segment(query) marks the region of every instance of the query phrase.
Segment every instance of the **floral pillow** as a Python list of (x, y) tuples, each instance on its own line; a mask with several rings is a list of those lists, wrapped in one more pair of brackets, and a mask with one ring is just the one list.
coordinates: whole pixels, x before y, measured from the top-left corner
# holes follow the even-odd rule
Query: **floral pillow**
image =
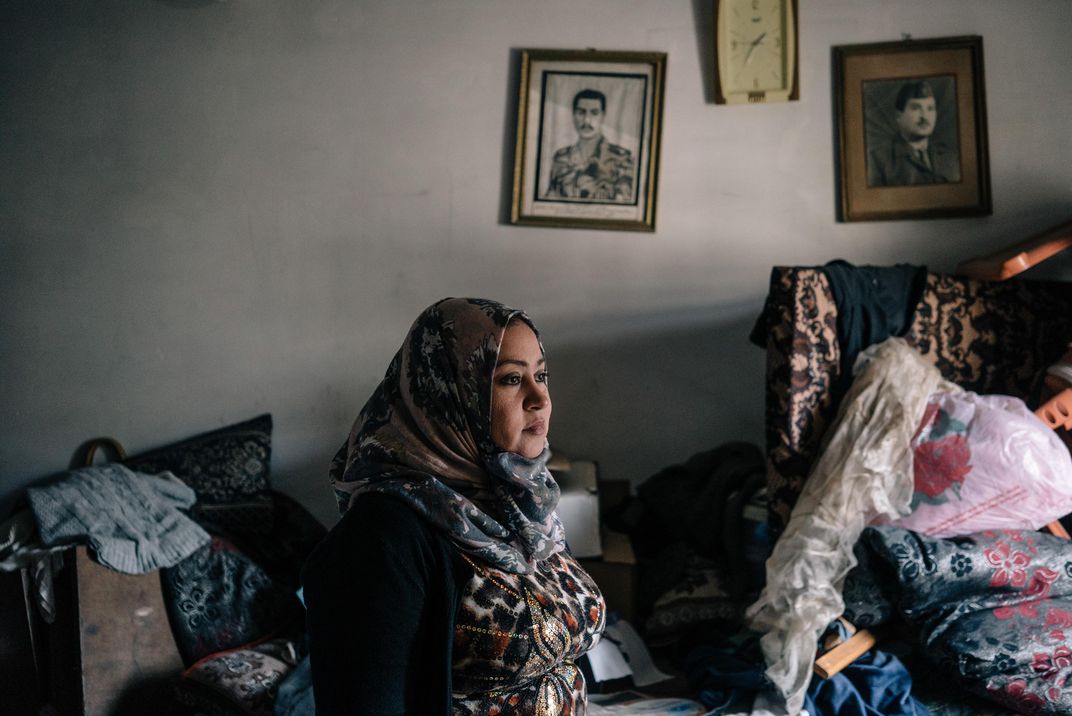
[(185, 672), (175, 685), (175, 697), (195, 713), (213, 716), (272, 716), (277, 713), (276, 697), (281, 685), (296, 669), (303, 655), (303, 645), (293, 640), (280, 638), (214, 654), (201, 660)]
[(970, 392), (943, 392), (932, 395), (912, 442), (914, 487), (911, 513), (891, 524), (938, 537), (949, 537), (993, 529), (1022, 529), (1033, 530), (1072, 512), (1072, 456), (1057, 435), (1028, 409), (1021, 399), (999, 395), (980, 395)]
[(273, 504), (270, 492), (269, 472), (271, 451), (272, 418), (269, 413), (253, 419), (208, 432), (125, 459), (124, 464), (132, 470), (152, 474), (169, 471), (195, 490), (197, 500), (190, 515), (209, 532), (268, 532), (272, 530)]
[(860, 543), (873, 554), (872, 569), (884, 570), (896, 585), (894, 599), (901, 617), (916, 628), (925, 657), (959, 680), (967, 689), (1023, 714), (1070, 714), (1072, 708), (1072, 543), (1050, 535), (1028, 531), (990, 531), (953, 539), (939, 539), (892, 527), (865, 529)]
[(223, 537), (213, 537), (212, 541), (175, 566), (161, 571), (161, 582), (165, 605), (176, 644), (184, 663), (189, 666), (210, 654), (244, 645), (277, 632), (294, 631), (304, 616), (294, 590), (276, 582), (259, 566)]
[(266, 535), (248, 535), (242, 544), (217, 535), (211, 542), (174, 567), (161, 570), (161, 582), (164, 600), (175, 641), (184, 662), (188, 666), (212, 653), (233, 648), (273, 635), (296, 636), (304, 630), (304, 611), (296, 595), (300, 582), (300, 569), (316, 544), (325, 536), (326, 530), (307, 510), (294, 500), (280, 493), (272, 492), (275, 514), (273, 533)]

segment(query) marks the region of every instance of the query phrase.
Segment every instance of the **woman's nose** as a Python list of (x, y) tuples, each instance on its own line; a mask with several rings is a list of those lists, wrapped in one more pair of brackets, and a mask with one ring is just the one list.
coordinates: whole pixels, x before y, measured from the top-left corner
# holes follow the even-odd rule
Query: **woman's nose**
[(545, 386), (536, 382), (530, 387), (526, 396), (526, 406), (530, 409), (539, 409), (543, 408), (550, 403), (549, 394)]

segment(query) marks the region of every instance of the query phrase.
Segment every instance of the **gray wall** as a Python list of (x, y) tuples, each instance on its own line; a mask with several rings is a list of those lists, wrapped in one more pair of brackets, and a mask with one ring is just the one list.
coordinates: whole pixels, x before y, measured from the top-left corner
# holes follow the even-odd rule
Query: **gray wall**
[[(542, 328), (551, 357), (555, 404), (552, 444), (564, 452), (601, 461), (605, 476), (640, 481), (661, 467), (729, 439), (762, 440), (763, 355), (745, 339), (774, 264), (914, 262), (949, 271), (960, 259), (1000, 247), (1068, 218), (1072, 180), (1067, 121), (1072, 112), (1068, 41), (1072, 31), (1072, 4), (1065, 0), (947, 0), (941, 3), (864, 0), (802, 0), (800, 21), (801, 101), (779, 105), (727, 107), (711, 103), (710, 2), (657, 0), (388, 0), (293, 2), (278, 0), (8, 0), (0, 11), (0, 496), (65, 467), (75, 446), (93, 435), (114, 435), (135, 451), (269, 411), (275, 416), (274, 482), (329, 521), (334, 518), (325, 467), (418, 310), (446, 295), (484, 295), (526, 308)], [(835, 219), (830, 46), (898, 39), (904, 33), (923, 38), (976, 33), (984, 37), (995, 214), (984, 218), (838, 224)], [(665, 51), (669, 56), (657, 232), (649, 234), (513, 227), (501, 221), (511, 166), (514, 50), (527, 46)]]

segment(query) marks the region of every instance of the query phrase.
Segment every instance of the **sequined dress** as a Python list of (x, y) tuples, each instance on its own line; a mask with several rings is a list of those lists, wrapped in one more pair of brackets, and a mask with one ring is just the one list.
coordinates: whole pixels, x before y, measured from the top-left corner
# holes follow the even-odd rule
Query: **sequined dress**
[(455, 625), (452, 670), (454, 716), (584, 716), (587, 686), (575, 660), (595, 645), (605, 626), (606, 605), (594, 581), (569, 554), (559, 553), (539, 563), (532, 575), (506, 573), (469, 559), (475, 573), (465, 587)]

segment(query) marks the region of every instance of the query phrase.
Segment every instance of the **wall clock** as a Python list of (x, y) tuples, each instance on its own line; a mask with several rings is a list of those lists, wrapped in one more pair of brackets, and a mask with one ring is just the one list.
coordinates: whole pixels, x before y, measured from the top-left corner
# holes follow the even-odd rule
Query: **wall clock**
[(798, 100), (797, 0), (715, 0), (716, 102), (722, 104), (761, 103)]

